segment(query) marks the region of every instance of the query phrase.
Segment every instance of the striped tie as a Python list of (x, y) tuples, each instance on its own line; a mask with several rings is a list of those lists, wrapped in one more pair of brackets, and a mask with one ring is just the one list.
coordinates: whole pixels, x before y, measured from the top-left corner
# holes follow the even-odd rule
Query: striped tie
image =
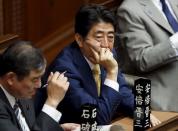
[(174, 31), (174, 32), (178, 32), (178, 23), (172, 14), (167, 5), (165, 1), (166, 0), (160, 0), (162, 4), (162, 9), (169, 23)]
[(19, 123), (22, 130), (23, 131), (30, 131), (25, 119), (22, 115), (22, 112), (20, 108), (18, 103), (19, 103), (17, 99), (16, 102), (13, 108), (16, 116), (17, 118)]
[(100, 88), (101, 84), (101, 80), (100, 76), (101, 72), (100, 74), (100, 68), (99, 64), (96, 64), (93, 69), (92, 71), (93, 75), (94, 78), (96, 83), (98, 94), (99, 97), (100, 95), (100, 90), (101, 86)]

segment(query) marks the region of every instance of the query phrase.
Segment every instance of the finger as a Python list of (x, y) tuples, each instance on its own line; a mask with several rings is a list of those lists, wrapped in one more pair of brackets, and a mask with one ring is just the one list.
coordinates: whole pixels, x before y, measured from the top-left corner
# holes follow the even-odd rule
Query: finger
[(105, 48), (105, 54), (112, 54), (112, 53), (109, 48)]
[(101, 48), (100, 57), (102, 59), (106, 57), (108, 57), (107, 48)]
[(65, 73), (68, 71), (65, 71), (63, 72), (59, 75), (57, 79), (63, 79), (65, 77)]
[(152, 126), (155, 126), (161, 123), (161, 121), (154, 116), (155, 115), (150, 114), (151, 122)]
[(53, 73), (54, 72), (50, 72), (50, 75), (48, 77), (47, 83), (52, 79)]
[(90, 48), (93, 54), (94, 59), (93, 57), (94, 61), (96, 61), (98, 63), (100, 58), (100, 54), (99, 56), (100, 52), (95, 51), (93, 48)]
[(66, 78), (68, 78), (63, 75), (67, 72), (65, 71), (59, 75), (57, 79), (60, 80), (64, 81), (64, 83)]
[(113, 54), (108, 47), (106, 51), (105, 50), (105, 55), (109, 57), (107, 58), (113, 58)]
[(62, 82), (66, 83), (68, 79), (67, 77), (66, 77), (61, 77), (57, 79), (64, 81)]
[(60, 74), (57, 70), (53, 75), (51, 79), (52, 81), (52, 79), (57, 80)]
[(66, 85), (68, 88), (70, 84), (67, 80)]
[(155, 126), (160, 124), (162, 122), (157, 119), (155, 122)]
[(101, 48), (100, 50), (100, 54), (103, 55), (105, 54), (106, 49), (105, 48)]

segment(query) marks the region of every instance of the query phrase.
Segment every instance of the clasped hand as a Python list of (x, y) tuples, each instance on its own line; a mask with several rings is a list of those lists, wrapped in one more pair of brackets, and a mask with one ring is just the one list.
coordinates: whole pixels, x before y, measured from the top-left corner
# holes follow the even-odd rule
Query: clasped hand
[(87, 39), (86, 41), (86, 45), (87, 44), (89, 49), (90, 49), (92, 54), (92, 58), (90, 58), (94, 63), (95, 64), (99, 64), (105, 68), (107, 72), (107, 78), (115, 81), (117, 80), (118, 69), (118, 65), (116, 60), (114, 59), (113, 54), (110, 48), (108, 47), (101, 47), (101, 43), (95, 40), (91, 39)]

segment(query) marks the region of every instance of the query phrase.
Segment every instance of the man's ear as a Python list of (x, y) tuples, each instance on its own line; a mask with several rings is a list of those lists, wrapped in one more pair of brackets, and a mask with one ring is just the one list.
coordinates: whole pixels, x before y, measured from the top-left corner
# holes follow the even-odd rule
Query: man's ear
[(5, 78), (7, 82), (9, 85), (13, 85), (14, 81), (16, 81), (17, 77), (17, 75), (13, 72), (8, 72), (5, 76)]
[(79, 46), (79, 47), (83, 47), (83, 38), (80, 34), (76, 33), (75, 35), (75, 39), (77, 43)]

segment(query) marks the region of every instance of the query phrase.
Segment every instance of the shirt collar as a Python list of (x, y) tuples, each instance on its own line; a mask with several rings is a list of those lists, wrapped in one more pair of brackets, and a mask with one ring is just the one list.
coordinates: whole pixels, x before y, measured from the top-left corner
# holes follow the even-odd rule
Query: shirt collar
[(162, 5), (160, 1), (161, 0), (151, 0), (155, 5), (156, 6), (162, 9)]
[(89, 65), (90, 69), (92, 70), (94, 68), (94, 64), (88, 59), (86, 59), (88, 58), (84, 56), (85, 59)]
[(15, 103), (15, 97), (10, 94), (0, 83), (0, 86), (5, 94), (12, 108), (14, 107)]
[(154, 2), (160, 3), (160, 0), (151, 0)]

